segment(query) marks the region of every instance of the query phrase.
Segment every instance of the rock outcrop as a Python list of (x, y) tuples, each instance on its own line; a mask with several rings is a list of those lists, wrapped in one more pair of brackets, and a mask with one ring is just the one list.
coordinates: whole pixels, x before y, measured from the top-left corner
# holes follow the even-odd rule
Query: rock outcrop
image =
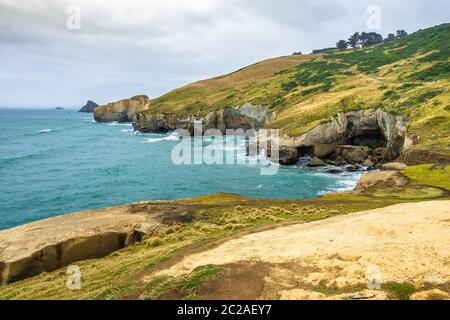
[(372, 187), (382, 183), (394, 187), (399, 187), (404, 186), (408, 183), (408, 179), (400, 173), (396, 171), (383, 171), (379, 172), (372, 172), (364, 174), (359, 181), (356, 187), (355, 192), (362, 192)]
[(104, 257), (115, 251), (141, 240), (144, 235), (150, 235), (161, 226), (160, 219), (162, 212), (157, 210), (148, 212), (135, 212), (130, 209), (134, 205), (126, 205), (117, 207), (94, 210), (65, 215), (35, 222), (7, 230), (0, 231), (0, 285), (4, 285), (66, 266), (77, 261)]
[(325, 161), (328, 163), (340, 165), (345, 163), (356, 164), (371, 163), (373, 167), (375, 164), (393, 160), (400, 156), (407, 142), (406, 129), (407, 119), (403, 117), (390, 114), (380, 110), (361, 110), (361, 111), (341, 113), (332, 118), (329, 122), (323, 124), (316, 127), (307, 133), (297, 137), (291, 137), (285, 136), (280, 138), (280, 146), (299, 148), (298, 157), (309, 155)]
[(98, 104), (90, 100), (88, 100), (85, 106), (84, 106), (78, 111), (81, 113), (93, 113), (96, 107), (97, 108), (99, 106)]
[(448, 293), (438, 289), (433, 289), (431, 290), (423, 291), (414, 293), (410, 296), (409, 300), (450, 300), (450, 296)]
[(279, 148), (279, 164), (284, 165), (292, 165), (296, 164), (299, 160), (299, 153), (298, 149), (294, 147), (289, 147), (283, 146)]
[(316, 167), (325, 166), (325, 163), (320, 159), (316, 157), (314, 157), (309, 161), (308, 166), (311, 167)]
[[(376, 110), (362, 110), (354, 112), (341, 113), (332, 118), (330, 122), (318, 126), (309, 132), (295, 139), (295, 143), (297, 147), (308, 147), (320, 145), (324, 145), (338, 146), (342, 145), (363, 146), (379, 151), (384, 160), (394, 159), (398, 157), (401, 153), (405, 144), (407, 118), (400, 116), (396, 116), (378, 109)], [(324, 151), (322, 146), (319, 152), (317, 156), (322, 155)], [(329, 148), (328, 153), (332, 153), (332, 147)]]
[(160, 114), (154, 113), (149, 110), (137, 113), (133, 119), (133, 126), (135, 130), (142, 132), (166, 132), (181, 129), (187, 130), (193, 134), (194, 132), (194, 124), (201, 121), (203, 133), (210, 129), (217, 129), (225, 134), (226, 130), (231, 129), (235, 130), (240, 129), (246, 130), (251, 129), (260, 129), (266, 126), (267, 123), (273, 119), (273, 114), (268, 111), (268, 107), (254, 105), (247, 103), (239, 107), (233, 108), (226, 108), (222, 110), (213, 111), (202, 117), (192, 116), (185, 119), (181, 119), (175, 114)]
[(401, 171), (406, 169), (409, 167), (405, 164), (397, 162), (392, 162), (394, 163), (387, 163), (382, 165), (382, 169), (386, 171)]
[(137, 113), (145, 110), (149, 107), (150, 99), (146, 96), (136, 96), (129, 99), (127, 99), (101, 106), (94, 109), (94, 117), (95, 121), (100, 122), (130, 122)]
[[(328, 122), (318, 126), (302, 136), (296, 137), (284, 137), (279, 141), (280, 163), (288, 165), (297, 163), (301, 156), (308, 155), (337, 164), (362, 164), (368, 160), (374, 165), (381, 162), (390, 161), (397, 158), (401, 153), (406, 143), (406, 130), (407, 118), (390, 114), (380, 110), (362, 110), (354, 112), (340, 113)], [(175, 114), (156, 114), (148, 110), (136, 114), (133, 119), (133, 126), (135, 130), (143, 132), (166, 132), (178, 129), (185, 129), (194, 134), (195, 123), (202, 122), (203, 135), (208, 129), (216, 129), (225, 134), (227, 129), (238, 130), (269, 128), (275, 117), (275, 113), (269, 112), (268, 107), (252, 105), (248, 103), (239, 107), (220, 110), (211, 112), (205, 116), (201, 117), (192, 116), (182, 120)]]
[[(443, 281), (442, 285), (434, 285), (430, 288), (442, 286), (442, 291), (449, 287), (450, 271), (448, 264), (450, 229), (448, 219), (450, 212), (449, 201), (429, 201), (416, 203), (407, 203), (346, 215), (341, 215), (324, 220), (303, 224), (294, 224), (232, 238), (213, 247), (182, 256), (171, 265), (153, 274), (154, 277), (161, 276), (182, 277), (203, 266), (214, 265), (237, 266), (247, 270), (247, 275), (261, 273), (262, 285), (246, 298), (258, 300), (286, 298), (295, 299), (309, 298), (314, 299), (326, 297), (317, 294), (315, 289), (319, 286), (333, 290), (325, 291), (327, 299), (369, 299), (377, 297), (383, 299), (391, 295), (383, 284), (381, 289), (373, 292), (360, 289), (366, 287), (369, 279), (373, 279), (382, 270), (382, 283), (413, 283), (417, 288), (430, 287), (427, 279), (431, 277)], [(227, 292), (216, 299), (232, 299), (237, 296), (231, 290), (223, 290), (227, 283), (241, 282), (241, 286), (254, 285), (255, 278), (230, 273), (220, 284), (221, 292)], [(439, 290), (412, 297), (416, 298), (448, 298), (447, 294)], [(311, 296), (300, 290), (307, 290)], [(373, 272), (371, 266), (375, 267)]]

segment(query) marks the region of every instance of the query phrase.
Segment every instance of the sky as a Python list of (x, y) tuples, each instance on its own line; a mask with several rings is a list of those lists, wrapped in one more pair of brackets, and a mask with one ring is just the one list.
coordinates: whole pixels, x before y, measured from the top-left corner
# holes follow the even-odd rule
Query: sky
[(227, 73), (268, 58), (290, 54), (296, 51), (308, 53), (312, 50), (333, 46), (338, 40), (347, 38), (356, 31), (374, 31), (384, 35), (402, 28), (411, 32), (449, 21), (450, 0), (321, 0), (150, 0), (0, 0), (0, 107), (80, 107), (89, 99), (102, 104), (142, 94), (155, 98), (175, 88), (200, 80)]

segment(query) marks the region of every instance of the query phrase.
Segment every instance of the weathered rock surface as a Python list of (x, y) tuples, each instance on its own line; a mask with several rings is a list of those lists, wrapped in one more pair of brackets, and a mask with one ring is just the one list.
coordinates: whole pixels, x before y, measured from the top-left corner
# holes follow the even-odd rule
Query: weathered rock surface
[(368, 147), (352, 146), (342, 146), (338, 149), (340, 149), (340, 153), (343, 158), (349, 163), (361, 163), (365, 161), (368, 157), (370, 153), (370, 149)]
[(255, 105), (248, 103), (236, 108), (224, 108), (226, 109), (211, 112), (203, 117), (192, 116), (185, 119), (181, 119), (175, 114), (157, 114), (149, 110), (137, 113), (133, 119), (133, 126), (135, 130), (142, 132), (163, 132), (172, 131), (178, 129), (183, 129), (188, 130), (192, 135), (194, 132), (194, 124), (199, 121), (202, 125), (203, 134), (210, 129), (217, 129), (225, 134), (227, 129), (234, 130), (241, 129), (245, 130), (254, 129), (261, 129), (273, 118), (273, 114), (268, 111), (268, 107)]
[(372, 167), (381, 162), (389, 161), (396, 158), (400, 155), (407, 144), (406, 129), (407, 119), (403, 117), (393, 115), (380, 110), (361, 110), (361, 111), (341, 113), (332, 118), (329, 122), (318, 126), (307, 133), (296, 137), (280, 136), (280, 146), (293, 147), (299, 148), (300, 155), (304, 153), (325, 161), (330, 164), (339, 165), (348, 163), (353, 164), (362, 164), (368, 160), (372, 163)]
[(292, 165), (296, 164), (299, 160), (299, 152), (297, 148), (293, 147), (288, 147), (284, 146), (279, 148), (279, 163), (282, 165)]
[(101, 106), (94, 109), (94, 117), (95, 121), (100, 122), (130, 122), (137, 113), (145, 110), (149, 107), (150, 103), (150, 99), (146, 96), (137, 96), (127, 99)]
[(406, 169), (409, 167), (405, 164), (396, 162), (394, 163), (387, 163), (382, 165), (382, 169), (388, 171), (401, 171)]
[(375, 164), (369, 159), (368, 159), (364, 161), (362, 165), (367, 167), (369, 169), (374, 169)]
[(317, 157), (321, 159), (328, 159), (337, 158), (340, 154), (339, 149), (339, 145), (333, 144), (319, 144), (313, 146), (312, 153), (315, 157)]
[(411, 295), (410, 300), (450, 300), (450, 296), (448, 293), (438, 289), (432, 289), (434, 290), (430, 290), (418, 292)]
[(135, 130), (143, 132), (154, 132), (158, 133), (171, 131), (175, 130), (181, 126), (175, 114), (157, 114), (143, 113), (139, 113), (134, 116), (133, 121), (133, 126)]
[(379, 183), (383, 183), (388, 184), (395, 187), (404, 186), (408, 183), (408, 179), (400, 173), (396, 171), (383, 171), (379, 172), (372, 172), (364, 174), (359, 181), (355, 190), (357, 192), (366, 190), (367, 189), (378, 184)]
[[(309, 132), (301, 136), (292, 139), (292, 143), (299, 148), (314, 146), (315, 155), (319, 157), (331, 157), (335, 152), (337, 146), (346, 145), (366, 146), (372, 149), (381, 148), (383, 153), (383, 158), (388, 160), (397, 158), (401, 153), (405, 144), (407, 119), (403, 117), (393, 115), (378, 109), (376, 110), (362, 110), (354, 112), (341, 113), (332, 118), (330, 122), (318, 126)], [(330, 145), (326, 148), (324, 145)]]
[(8, 230), (0, 231), (0, 285), (6, 284), (60, 268), (77, 261), (103, 257), (130, 244), (140, 241), (144, 234), (151, 234), (160, 226), (159, 219), (162, 213), (157, 210), (153, 212), (134, 212), (130, 210), (130, 206), (120, 206), (65, 215), (31, 223)]
[[(255, 292), (251, 299), (278, 299), (282, 297), (288, 299), (385, 299), (390, 293), (384, 291), (383, 283), (413, 283), (418, 289), (426, 284), (422, 281), (430, 275), (446, 280), (450, 279), (450, 270), (448, 266), (450, 231), (448, 220), (450, 212), (449, 201), (432, 201), (426, 202), (401, 204), (373, 210), (335, 217), (320, 221), (279, 227), (275, 229), (240, 236), (221, 243), (218, 246), (184, 256), (169, 267), (154, 274), (154, 276), (181, 276), (189, 273), (201, 266), (211, 265), (226, 266), (245, 262), (249, 273), (258, 271), (258, 266), (264, 263), (267, 267), (262, 278), (261, 290)], [(368, 285), (368, 279), (376, 279), (377, 270), (381, 271), (382, 290), (360, 290)], [(318, 286), (333, 289), (342, 289), (345, 294), (325, 293), (326, 297), (314, 290)], [(225, 278), (230, 282), (237, 281), (242, 283), (246, 278)], [(228, 291), (227, 298), (233, 298), (233, 291)]]
[(79, 112), (84, 113), (93, 113), (96, 107), (97, 108), (99, 106), (98, 104), (90, 100), (88, 100), (85, 106), (82, 107), (79, 111)]
[(314, 157), (309, 161), (308, 166), (311, 167), (317, 167), (324, 166), (325, 164), (325, 162), (320, 159), (316, 157)]
[[(281, 137), (279, 144), (281, 164), (295, 164), (304, 152), (322, 160), (332, 159), (335, 164), (349, 163), (354, 164), (361, 164), (369, 159), (374, 165), (380, 162), (388, 161), (397, 158), (401, 153), (405, 144), (407, 119), (387, 113), (381, 110), (363, 110), (354, 112), (341, 113), (332, 118), (330, 122), (318, 126), (309, 132), (299, 137)], [(133, 126), (135, 130), (143, 132), (165, 132), (180, 129), (188, 130), (190, 134), (194, 134), (195, 123), (201, 123), (203, 132), (198, 134), (203, 134), (210, 129), (216, 129), (225, 134), (228, 129), (234, 130), (241, 129), (245, 131), (251, 129), (269, 128), (275, 117), (265, 106), (256, 106), (248, 103), (236, 108), (226, 108), (222, 110), (214, 111), (202, 117), (192, 116), (186, 119), (179, 119), (176, 114), (156, 114), (148, 110), (136, 114), (133, 119)]]

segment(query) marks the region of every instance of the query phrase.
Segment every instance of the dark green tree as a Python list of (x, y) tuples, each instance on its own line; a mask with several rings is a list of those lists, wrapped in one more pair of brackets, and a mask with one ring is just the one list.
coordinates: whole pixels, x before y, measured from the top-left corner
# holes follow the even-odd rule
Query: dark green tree
[(401, 29), (403, 30), (397, 30), (397, 37), (399, 38), (407, 36), (408, 34), (405, 30)]
[(354, 49), (359, 47), (360, 41), (360, 36), (359, 32), (355, 32), (348, 40), (348, 44)]
[(382, 35), (379, 34), (374, 32), (366, 33), (367, 32), (362, 32), (360, 36), (360, 40), (362, 47), (366, 47), (370, 46), (383, 42), (383, 38)]
[(385, 39), (386, 42), (389, 41), (395, 40), (396, 36), (392, 33), (389, 33)]
[(340, 50), (344, 50), (348, 48), (348, 44), (345, 40), (341, 40), (337, 42), (336, 47)]

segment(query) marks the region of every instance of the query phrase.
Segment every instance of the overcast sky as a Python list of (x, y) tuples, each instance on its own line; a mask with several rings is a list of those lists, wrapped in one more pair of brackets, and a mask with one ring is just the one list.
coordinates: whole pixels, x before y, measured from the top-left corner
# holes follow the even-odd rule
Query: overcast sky
[[(450, 0), (387, 0), (383, 1), (343, 0), (149, 0), (0, 0), (0, 106), (46, 106), (80, 106), (90, 99), (102, 104), (143, 93), (154, 98), (170, 90), (194, 81), (226, 73), (267, 58), (291, 54), (295, 51), (309, 52), (313, 49), (334, 46), (337, 40), (347, 38), (353, 31), (368, 31), (367, 22), (369, 16), (366, 11), (372, 5), (378, 5), (381, 10), (380, 30), (372, 30), (384, 34), (402, 28), (410, 32), (449, 21)], [(80, 9), (81, 29), (77, 29), (76, 7)], [(75, 11), (67, 11), (75, 5)]]

